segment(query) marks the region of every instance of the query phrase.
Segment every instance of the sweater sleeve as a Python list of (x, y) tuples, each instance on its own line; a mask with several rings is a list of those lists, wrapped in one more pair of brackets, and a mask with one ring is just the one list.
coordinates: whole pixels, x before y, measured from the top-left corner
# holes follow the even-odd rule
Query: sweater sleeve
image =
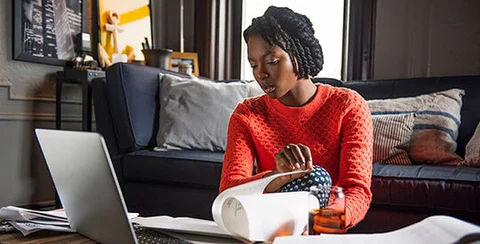
[(346, 201), (346, 227), (352, 227), (362, 220), (367, 212), (372, 198), (372, 194), (370, 189), (371, 183), (373, 152), (373, 126), (370, 111), (364, 99), (356, 93), (346, 100), (350, 102), (347, 107), (345, 116), (343, 118), (341, 128), (342, 134), (341, 143), (339, 180), (338, 185), (344, 188)]
[(250, 131), (247, 126), (242, 117), (245, 116), (240, 114), (238, 105), (230, 119), (228, 127), (227, 140), (227, 145), (223, 163), (222, 172), (219, 190), (221, 192), (228, 188), (262, 178), (268, 171), (253, 175), (255, 152), (255, 146)]

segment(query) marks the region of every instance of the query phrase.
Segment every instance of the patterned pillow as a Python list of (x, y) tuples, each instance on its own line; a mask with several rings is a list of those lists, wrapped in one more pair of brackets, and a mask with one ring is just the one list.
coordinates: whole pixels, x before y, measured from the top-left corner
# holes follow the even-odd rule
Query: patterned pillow
[(466, 146), (465, 153), (465, 160), (461, 163), (464, 165), (476, 167), (480, 167), (480, 122), (477, 126), (475, 131), (472, 137)]
[(280, 190), (280, 192), (288, 192), (305, 191), (309, 191), (311, 186), (315, 185), (320, 186), (331, 186), (332, 182), (329, 173), (322, 167), (315, 165), (310, 173), (305, 175), (290, 182), (283, 186)]
[(412, 164), (408, 156), (408, 149), (415, 119), (414, 114), (410, 113), (408, 114), (372, 116), (373, 124), (373, 134), (374, 138), (373, 147), (373, 162), (382, 162), (392, 164), (407, 165)]
[(413, 132), (410, 144), (409, 153), (410, 158), (415, 162), (453, 165), (457, 165), (462, 159), (455, 152), (457, 144), (456, 141), (460, 124), (460, 114), (462, 103), (462, 98), (465, 93), (462, 89), (451, 89), (449, 90), (412, 97), (390, 99), (374, 100), (366, 101), (373, 115), (381, 115), (415, 113)]

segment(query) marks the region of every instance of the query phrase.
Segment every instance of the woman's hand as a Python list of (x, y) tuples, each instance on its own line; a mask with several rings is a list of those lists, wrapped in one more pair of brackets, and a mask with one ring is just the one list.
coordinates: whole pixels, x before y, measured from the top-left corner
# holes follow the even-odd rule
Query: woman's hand
[(310, 149), (306, 146), (302, 144), (289, 144), (286, 146), (275, 155), (276, 165), (276, 169), (279, 173), (288, 172), (300, 169), (305, 170), (313, 170), (312, 159)]
[[(286, 146), (275, 155), (276, 169), (270, 173), (264, 176), (269, 176), (275, 174), (294, 171), (299, 170), (306, 170), (309, 172), (313, 169), (312, 158), (310, 149), (306, 146), (302, 144), (289, 144)], [(301, 173), (295, 174), (279, 177), (272, 181), (266, 188), (266, 192), (274, 192), (279, 190), (282, 186), (291, 181), (297, 178), (304, 176), (306, 173), (305, 172)]]

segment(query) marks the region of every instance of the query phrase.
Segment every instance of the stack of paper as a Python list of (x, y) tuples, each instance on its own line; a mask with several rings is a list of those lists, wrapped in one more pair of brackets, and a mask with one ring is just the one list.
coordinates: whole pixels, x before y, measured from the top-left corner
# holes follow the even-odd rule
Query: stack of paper
[(10, 206), (0, 208), (0, 219), (6, 220), (9, 223), (22, 233), (25, 236), (40, 230), (49, 230), (67, 232), (72, 232), (67, 218), (64, 211), (60, 210), (50, 211), (39, 211)]
[[(10, 224), (18, 230), (25, 236), (38, 231), (43, 230), (48, 230), (66, 232), (75, 232), (70, 227), (66, 214), (63, 210), (41, 211), (33, 210), (11, 206), (0, 208), (0, 219), (6, 220)], [(129, 213), (128, 216), (130, 219), (138, 216), (138, 213)]]

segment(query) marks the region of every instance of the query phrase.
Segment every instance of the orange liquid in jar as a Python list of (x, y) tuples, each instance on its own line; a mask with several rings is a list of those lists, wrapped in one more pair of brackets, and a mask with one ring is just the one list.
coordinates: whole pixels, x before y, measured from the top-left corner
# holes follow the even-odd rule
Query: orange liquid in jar
[(308, 229), (309, 235), (317, 235), (321, 233), (345, 233), (345, 213), (341, 210), (325, 208), (326, 209), (315, 209), (309, 212), (309, 220), (308, 225), (309, 223)]

